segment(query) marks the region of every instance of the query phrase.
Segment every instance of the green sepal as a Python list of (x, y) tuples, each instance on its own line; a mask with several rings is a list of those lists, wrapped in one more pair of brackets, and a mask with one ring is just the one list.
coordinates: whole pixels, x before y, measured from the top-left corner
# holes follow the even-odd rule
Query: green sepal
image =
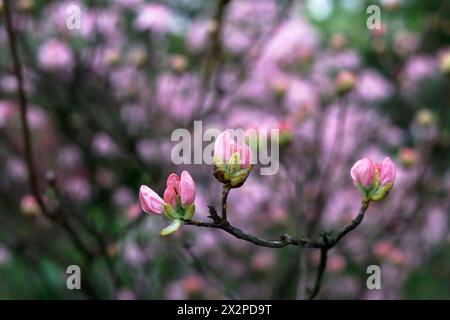
[(174, 208), (169, 204), (165, 203), (164, 206), (163, 214), (168, 218), (174, 220), (172, 219), (177, 219), (181, 218), (180, 214), (179, 214), (175, 208)]
[(378, 201), (384, 199), (390, 191), (391, 190), (393, 185), (392, 183), (389, 183), (380, 188), (374, 193), (371, 195), (370, 199), (374, 201)]
[(237, 172), (241, 169), (241, 158), (239, 153), (237, 152), (230, 157), (230, 158), (228, 162), (228, 172), (232, 175)]
[(183, 222), (179, 219), (174, 219), (170, 225), (160, 231), (160, 235), (163, 236), (169, 235), (170, 234), (178, 230), (182, 223)]
[(185, 209), (183, 218), (184, 220), (188, 220), (192, 218), (194, 216), (195, 212), (195, 204), (193, 204), (191, 205)]
[(224, 162), (222, 158), (216, 155), (217, 156), (214, 156), (213, 160), (213, 164), (221, 170), (225, 170), (226, 163)]

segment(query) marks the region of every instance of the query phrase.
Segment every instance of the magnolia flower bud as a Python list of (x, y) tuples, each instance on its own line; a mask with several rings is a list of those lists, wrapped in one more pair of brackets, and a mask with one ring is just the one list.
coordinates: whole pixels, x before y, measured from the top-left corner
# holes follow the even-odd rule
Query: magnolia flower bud
[(25, 216), (31, 217), (35, 217), (39, 215), (41, 212), (38, 204), (34, 196), (30, 195), (25, 195), (21, 200), (20, 204), (20, 208), (22, 212)]
[(371, 197), (372, 200), (383, 200), (392, 188), (395, 179), (396, 173), (395, 165), (389, 157), (386, 157), (382, 163), (377, 163), (376, 166), (377, 175), (379, 178), (378, 184), (376, 192), (373, 193)]
[(214, 176), (221, 182), (228, 185), (232, 188), (236, 188), (242, 186), (245, 182), (249, 174), (253, 167), (251, 163), (252, 155), (250, 147), (246, 144), (238, 145), (232, 140), (228, 131), (223, 131), (217, 138), (214, 147)]
[(419, 160), (419, 154), (415, 149), (409, 148), (402, 148), (399, 152), (399, 153), (398, 157), (401, 163), (406, 167), (411, 167), (415, 165), (416, 165)]
[(167, 235), (177, 230), (181, 225), (183, 220), (188, 220), (192, 218), (195, 212), (195, 204), (196, 188), (195, 183), (190, 175), (187, 171), (183, 171), (180, 177), (174, 173), (170, 174), (167, 180), (164, 195), (164, 200), (159, 197), (155, 192), (146, 186), (141, 186), (140, 195), (141, 206), (145, 212), (149, 213), (162, 214), (173, 221), (171, 224), (160, 232), (161, 235)]
[(287, 121), (283, 121), (278, 124), (279, 134), (279, 145), (282, 147), (288, 145), (293, 141), (294, 137), (294, 129), (291, 123)]
[(446, 52), (448, 53), (443, 54), (440, 59), (440, 67), (442, 72), (446, 74), (450, 74), (450, 52)]
[(363, 190), (367, 190), (371, 189), (374, 183), (375, 179), (375, 167), (374, 163), (369, 159), (365, 158), (360, 160), (355, 163), (351, 170), (351, 176), (356, 186)]
[(347, 93), (353, 89), (355, 85), (356, 81), (356, 78), (354, 74), (348, 71), (343, 70), (339, 72), (336, 78), (336, 90), (339, 95), (342, 95)]
[(19, 10), (28, 11), (32, 9), (33, 9), (34, 5), (35, 5), (34, 0), (18, 0), (17, 3), (17, 7)]
[(364, 194), (366, 200), (375, 200), (375, 201), (384, 199), (392, 188), (395, 178), (396, 172), (395, 165), (389, 157), (386, 157), (382, 163), (375, 163), (371, 160), (366, 158), (360, 160), (355, 163), (351, 170), (351, 176), (355, 184)]
[(422, 109), (417, 112), (416, 116), (418, 124), (423, 127), (429, 127), (435, 124), (436, 121), (434, 113), (431, 110), (427, 109)]
[(185, 71), (187, 67), (188, 63), (186, 57), (182, 55), (175, 55), (171, 57), (170, 64), (172, 69), (176, 72), (181, 73)]
[(144, 212), (149, 213), (158, 214), (162, 214), (164, 202), (158, 194), (148, 187), (144, 185), (143, 184), (140, 188), (139, 199), (140, 197), (141, 206)]
[(195, 199), (196, 191), (196, 187), (194, 182), (191, 176), (187, 171), (183, 171), (180, 177), (174, 173), (170, 174), (167, 180), (167, 185), (166, 189), (164, 193), (164, 199), (165, 203), (169, 204), (175, 207), (180, 203), (183, 207), (187, 207), (193, 204)]

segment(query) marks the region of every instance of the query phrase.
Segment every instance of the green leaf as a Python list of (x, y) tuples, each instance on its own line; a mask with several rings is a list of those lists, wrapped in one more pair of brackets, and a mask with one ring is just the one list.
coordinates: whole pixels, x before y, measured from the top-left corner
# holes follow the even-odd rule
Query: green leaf
[(160, 231), (160, 235), (162, 235), (163, 236), (168, 235), (178, 230), (182, 223), (182, 221), (178, 219), (175, 219), (170, 225)]

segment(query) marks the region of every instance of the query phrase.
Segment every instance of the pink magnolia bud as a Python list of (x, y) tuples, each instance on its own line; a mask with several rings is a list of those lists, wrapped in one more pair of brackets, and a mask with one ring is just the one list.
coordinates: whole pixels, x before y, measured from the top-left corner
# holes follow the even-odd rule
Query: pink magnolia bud
[(245, 143), (240, 147), (239, 146), (238, 151), (240, 155), (241, 161), (241, 168), (244, 169), (245, 169), (250, 165), (251, 161), (252, 155), (250, 147), (246, 144)]
[(251, 150), (245, 142), (241, 146), (237, 144), (232, 140), (228, 131), (223, 131), (217, 138), (214, 147), (214, 156), (220, 164), (227, 164), (232, 156), (236, 153), (238, 153), (240, 157), (240, 161), (239, 163), (242, 169), (246, 169), (250, 164), (252, 155)]
[(240, 145), (237, 144), (232, 140), (228, 131), (223, 131), (217, 138), (214, 147), (214, 176), (221, 182), (228, 185), (234, 189), (243, 185), (252, 169), (252, 152), (249, 146), (245, 142)]
[(196, 194), (196, 186), (191, 176), (187, 171), (183, 171), (181, 175), (180, 186), (180, 193), (181, 201), (182, 205), (186, 207), (192, 205), (194, 202)]
[(360, 160), (355, 163), (351, 170), (351, 176), (356, 186), (365, 189), (370, 189), (374, 182), (376, 169), (375, 165), (372, 160), (365, 158)]
[(351, 170), (351, 175), (355, 185), (363, 191), (365, 199), (368, 200), (378, 201), (384, 199), (392, 189), (395, 178), (396, 171), (394, 163), (392, 162), (390, 158), (386, 157), (383, 162), (374, 164), (372, 160), (365, 158), (360, 160), (355, 163)]
[(177, 196), (179, 193), (179, 184), (180, 180), (179, 176), (174, 173), (173, 173), (169, 175), (169, 176), (166, 183), (166, 188), (164, 192), (164, 202), (171, 205), (171, 206), (176, 207), (176, 204)]
[(396, 173), (395, 165), (389, 157), (386, 157), (382, 163), (383, 164), (377, 164), (377, 168), (379, 172), (380, 176), (379, 177), (379, 183), (381, 187), (385, 186), (389, 184), (393, 184), (395, 179)]
[(196, 188), (195, 183), (190, 175), (187, 171), (183, 171), (180, 177), (174, 173), (170, 174), (167, 180), (167, 185), (166, 189), (164, 193), (164, 202), (171, 205), (172, 207), (176, 207), (177, 203), (177, 198), (179, 195), (181, 202), (182, 206), (187, 207), (194, 203), (196, 192)]
[(214, 157), (215, 157), (219, 160), (221, 160), (223, 164), (226, 164), (231, 155), (232, 150), (231, 149), (232, 142), (231, 139), (230, 135), (228, 131), (223, 131), (217, 138), (215, 142), (214, 149)]
[(163, 210), (164, 202), (158, 194), (148, 187), (144, 185), (140, 186), (140, 191), (139, 196), (142, 209), (147, 213), (160, 214), (162, 214)]

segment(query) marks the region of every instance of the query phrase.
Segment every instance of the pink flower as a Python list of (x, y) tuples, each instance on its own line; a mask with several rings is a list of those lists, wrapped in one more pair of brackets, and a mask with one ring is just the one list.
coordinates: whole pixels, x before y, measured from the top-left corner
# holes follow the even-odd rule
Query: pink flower
[(196, 192), (196, 188), (195, 183), (190, 175), (187, 171), (183, 171), (180, 177), (174, 173), (170, 174), (167, 180), (167, 185), (166, 189), (164, 193), (164, 202), (171, 205), (172, 207), (176, 207), (177, 203), (177, 197), (179, 195), (182, 206), (187, 207), (193, 204), (195, 199)]
[(214, 147), (214, 157), (223, 164), (227, 164), (232, 156), (236, 153), (238, 153), (240, 158), (240, 162), (239, 163), (242, 169), (246, 169), (250, 165), (252, 157), (251, 149), (244, 142), (242, 145), (238, 145), (232, 140), (228, 131), (223, 131), (217, 138)]
[(164, 202), (158, 194), (154, 191), (148, 187), (144, 185), (143, 184), (140, 188), (139, 196), (141, 204), (142, 209), (147, 213), (160, 214), (162, 214), (163, 210)]
[(379, 182), (381, 187), (385, 186), (388, 184), (393, 184), (395, 179), (396, 173), (395, 165), (389, 157), (386, 157), (382, 163), (377, 163), (376, 167), (379, 173)]
[(172, 12), (168, 8), (163, 5), (157, 4), (148, 4), (141, 7), (138, 11), (138, 15), (134, 22), (135, 28), (140, 31), (151, 30), (162, 33), (169, 31), (171, 27), (172, 23)]
[(361, 189), (364, 193), (366, 200), (372, 200), (376, 201), (384, 199), (390, 191), (392, 189), (396, 173), (395, 165), (389, 157), (386, 157), (382, 163), (375, 163), (371, 160), (366, 158), (360, 160), (355, 163), (351, 170), (351, 176), (356, 186)]
[(69, 47), (65, 43), (55, 39), (51, 39), (43, 44), (39, 49), (38, 56), (39, 65), (44, 69), (49, 71), (61, 69), (70, 69), (73, 64), (73, 55)]
[(370, 189), (374, 182), (376, 167), (372, 160), (365, 158), (360, 160), (355, 163), (351, 170), (351, 176), (356, 186), (366, 189)]
[(173, 222), (170, 225), (160, 231), (160, 235), (164, 236), (172, 233), (178, 230), (183, 223), (183, 220), (190, 220), (195, 213), (195, 206), (194, 202), (196, 194), (196, 186), (191, 176), (187, 171), (183, 171), (180, 178), (179, 176), (173, 173), (169, 175), (166, 183), (167, 187), (164, 193), (164, 200), (159, 197), (155, 192), (146, 186), (141, 186), (140, 191), (140, 199), (142, 208), (145, 212), (158, 214), (165, 213), (163, 214)]

